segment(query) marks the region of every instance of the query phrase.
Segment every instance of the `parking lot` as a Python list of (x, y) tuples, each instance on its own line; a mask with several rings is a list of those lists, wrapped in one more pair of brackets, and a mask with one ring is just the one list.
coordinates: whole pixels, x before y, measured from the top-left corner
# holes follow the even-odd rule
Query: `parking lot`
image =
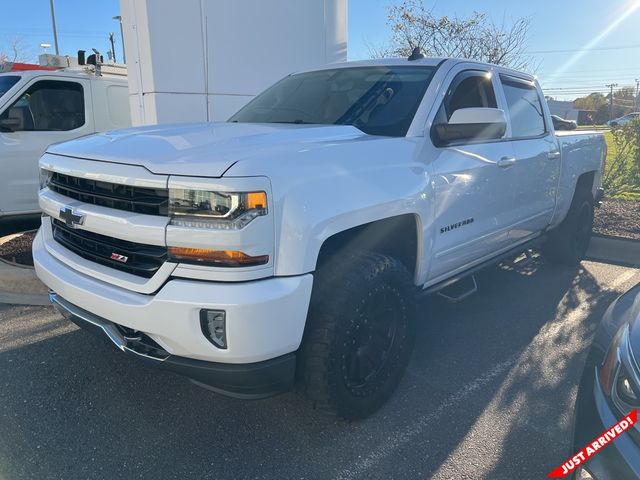
[(542, 478), (565, 459), (569, 446), (573, 405), (577, 383), (594, 327), (614, 296), (640, 281), (640, 270), (591, 262), (576, 270), (547, 265), (539, 257), (530, 265), (518, 268), (501, 266), (479, 276), (480, 292), (461, 304), (448, 304), (435, 299), (421, 303), (422, 326), (410, 368), (393, 400), (376, 415), (360, 423), (346, 423), (321, 415), (294, 393), (259, 402), (233, 400), (205, 391), (174, 375), (150, 369), (122, 355), (98, 339), (66, 322), (51, 308), (0, 305), (0, 478), (341, 478), (437, 478), (485, 479)]

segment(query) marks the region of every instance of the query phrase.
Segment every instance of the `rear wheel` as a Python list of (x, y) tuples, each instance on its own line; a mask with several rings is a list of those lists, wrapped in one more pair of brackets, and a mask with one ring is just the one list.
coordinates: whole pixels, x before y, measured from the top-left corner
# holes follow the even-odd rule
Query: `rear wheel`
[(299, 360), (299, 379), (304, 393), (320, 409), (346, 419), (364, 418), (379, 409), (393, 393), (402, 377), (410, 357), (414, 341), (414, 325), (411, 313), (413, 300), (413, 285), (411, 275), (400, 262), (390, 257), (378, 254), (352, 254), (347, 261), (331, 262), (317, 270), (314, 282), (314, 290)]
[(567, 217), (559, 227), (550, 233), (549, 241), (545, 244), (544, 251), (545, 256), (555, 262), (570, 265), (577, 265), (585, 258), (591, 238), (594, 218), (594, 200), (590, 191), (582, 191), (577, 193), (573, 200)]

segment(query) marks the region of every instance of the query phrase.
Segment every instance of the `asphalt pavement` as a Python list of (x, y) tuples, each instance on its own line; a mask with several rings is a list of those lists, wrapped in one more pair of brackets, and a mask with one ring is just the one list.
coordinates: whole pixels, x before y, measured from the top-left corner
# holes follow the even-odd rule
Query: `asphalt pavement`
[(452, 305), (434, 298), (421, 304), (421, 326), (410, 368), (395, 396), (383, 410), (365, 421), (354, 423), (340, 422), (311, 409), (303, 399), (293, 393), (262, 401), (242, 401), (225, 398), (188, 383), (184, 378), (143, 366), (66, 321), (50, 308), (0, 305), (0, 479), (114, 479), (118, 478), (235, 479), (329, 478), (346, 479), (541, 479), (568, 457), (573, 409), (577, 385), (592, 334), (607, 305), (620, 293), (640, 281), (640, 270), (586, 261), (580, 270), (546, 264), (539, 258), (526, 267), (496, 267), (479, 275), (479, 293), (461, 303)]

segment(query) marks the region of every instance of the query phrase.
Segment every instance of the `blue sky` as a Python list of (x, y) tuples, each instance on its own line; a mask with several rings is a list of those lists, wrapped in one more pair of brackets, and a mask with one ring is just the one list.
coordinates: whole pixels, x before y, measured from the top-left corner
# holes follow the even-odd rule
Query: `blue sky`
[[(538, 74), (544, 87), (552, 94), (574, 96), (582, 91), (603, 90), (605, 84), (635, 85), (635, 78), (640, 78), (640, 7), (621, 21), (621, 17), (635, 5), (640, 5), (640, 0), (538, 0), (534, 2), (507, 0), (486, 0), (480, 3), (460, 0), (429, 1), (438, 15), (467, 15), (474, 9), (487, 13), (497, 22), (523, 16), (531, 16), (531, 33), (528, 49), (540, 63)], [(112, 17), (119, 14), (119, 0), (104, 0), (88, 2), (84, 0), (55, 0), (58, 31), (61, 53), (74, 55), (81, 48), (89, 51), (93, 47), (105, 53), (109, 47), (107, 36), (109, 32), (115, 32), (117, 39), (117, 57), (122, 60), (119, 25)], [(3, 0), (2, 17), (0, 24), (0, 50), (5, 50), (8, 40), (18, 37), (34, 59), (41, 50), (39, 44), (52, 42), (49, 0)], [(368, 58), (368, 45), (380, 45), (390, 36), (387, 24), (387, 6), (400, 0), (349, 0), (349, 59)], [(606, 35), (594, 42), (598, 36), (613, 25), (617, 25)], [(578, 53), (592, 42), (591, 48), (587, 53)]]

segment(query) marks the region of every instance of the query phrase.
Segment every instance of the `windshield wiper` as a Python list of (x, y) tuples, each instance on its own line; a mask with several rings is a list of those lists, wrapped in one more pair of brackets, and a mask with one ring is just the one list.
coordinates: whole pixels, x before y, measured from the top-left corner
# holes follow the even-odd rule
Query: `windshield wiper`
[(297, 120), (289, 121), (283, 121), (267, 122), (270, 123), (289, 124), (314, 124), (313, 122), (309, 122), (299, 119), (295, 119)]

